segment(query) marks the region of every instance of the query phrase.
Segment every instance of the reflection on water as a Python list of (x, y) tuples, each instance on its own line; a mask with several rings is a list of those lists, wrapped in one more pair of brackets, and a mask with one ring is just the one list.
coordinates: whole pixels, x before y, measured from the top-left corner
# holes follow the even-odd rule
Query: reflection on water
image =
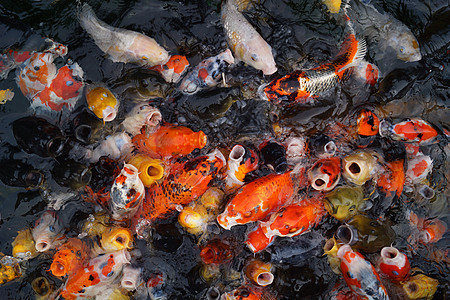
[[(77, 2), (69, 0), (23, 1), (4, 0), (0, 5), (0, 49), (38, 49), (43, 46), (43, 36), (68, 46), (69, 52), (65, 59), (56, 61), (60, 68), (69, 58), (83, 67), (86, 83), (105, 82), (123, 102), (117, 120), (122, 120), (135, 104), (151, 98), (155, 106), (159, 107), (165, 121), (189, 127), (195, 131), (202, 130), (208, 137), (208, 149), (227, 149), (237, 142), (250, 144), (271, 138), (275, 129), (278, 135), (300, 133), (309, 136), (327, 131), (341, 139), (342, 144), (352, 142), (343, 129), (354, 124), (359, 108), (371, 108), (380, 118), (398, 121), (413, 117), (426, 119), (442, 132), (450, 129), (449, 61), (450, 33), (448, 1), (390, 1), (378, 0), (370, 2), (380, 11), (384, 11), (406, 24), (418, 39), (423, 59), (417, 62), (406, 63), (397, 59), (376, 62), (382, 74), (381, 80), (376, 87), (365, 87), (350, 78), (321, 96), (311, 104), (279, 106), (255, 99), (257, 88), (278, 75), (266, 76), (240, 63), (226, 73), (228, 87), (203, 91), (191, 97), (175, 92), (176, 86), (168, 84), (154, 72), (132, 65), (113, 62), (106, 57), (79, 25), (77, 18)], [(220, 0), (168, 1), (111, 1), (91, 0), (90, 4), (100, 19), (113, 26), (145, 33), (152, 37), (171, 53), (185, 55), (193, 67), (205, 58), (216, 55), (227, 47), (220, 19)], [(256, 2), (245, 14), (274, 50), (279, 75), (284, 75), (296, 69), (312, 68), (330, 60), (339, 50), (339, 45), (346, 35), (345, 25), (339, 18), (328, 13), (320, 0), (291, 1), (267, 0)], [(77, 191), (60, 187), (52, 178), (57, 161), (53, 158), (29, 155), (9, 145), (16, 145), (10, 124), (15, 120), (31, 114), (28, 101), (17, 87), (14, 70), (0, 82), (0, 90), (13, 89), (14, 99), (0, 106), (1, 159), (24, 161), (45, 174), (47, 193), (0, 184), (0, 252), (11, 254), (11, 244), (18, 231), (31, 226), (50, 200), (60, 197), (69, 199), (61, 213), (63, 225), (74, 229), (67, 236), (75, 236), (92, 209), (91, 205), (79, 206)], [(199, 277), (200, 262), (197, 241), (183, 230), (172, 217), (153, 228), (149, 244), (141, 240), (135, 245), (143, 254), (142, 265), (148, 272), (157, 270), (167, 275), (166, 292), (173, 299), (197, 299), (204, 297), (210, 286), (236, 286), (236, 274), (227, 274), (222, 282), (207, 282)], [(311, 239), (317, 244), (330, 237), (340, 223), (328, 217), (317, 229), (317, 234), (294, 246), (290, 241), (284, 241), (263, 256), (267, 261), (272, 257), (276, 268), (275, 281), (270, 288), (278, 294), (277, 299), (325, 299), (339, 277), (330, 271), (326, 258), (322, 257), (321, 246), (315, 248), (306, 242)], [(413, 203), (398, 201), (387, 215), (395, 223), (393, 227), (397, 234), (396, 247), (406, 250), (409, 232), (405, 225), (406, 221), (395, 217), (411, 206), (427, 209), (430, 215), (448, 221), (449, 148), (445, 141), (431, 146), (426, 151), (435, 160), (431, 181), (437, 195), (431, 202)], [(449, 296), (448, 234), (436, 246), (415, 248), (412, 264), (440, 282), (435, 299), (443, 299)], [(47, 254), (27, 262), (22, 279), (0, 286), (0, 293), (9, 299), (27, 299), (35, 296), (30, 283), (42, 275), (58, 287), (63, 281), (48, 274), (51, 258)], [(246, 228), (233, 228), (232, 232), (222, 230), (219, 236), (239, 244), (245, 240)], [(69, 118), (57, 115), (52, 117), (65, 133), (71, 132)], [(237, 254), (233, 268), (239, 270), (249, 253), (247, 249)], [(118, 129), (107, 123), (97, 134), (105, 136)], [(283, 248), (283, 244), (307, 256), (295, 255)], [(376, 49), (369, 47), (368, 57), (375, 58)], [(265, 175), (269, 170), (262, 170), (254, 177)], [(406, 190), (403, 200), (414, 194)], [(103, 176), (94, 170), (93, 179)], [(80, 103), (76, 111), (83, 110)]]

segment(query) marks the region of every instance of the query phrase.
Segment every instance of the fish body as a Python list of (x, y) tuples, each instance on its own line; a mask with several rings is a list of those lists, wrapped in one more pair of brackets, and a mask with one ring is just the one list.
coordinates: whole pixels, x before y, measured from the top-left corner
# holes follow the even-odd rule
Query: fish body
[(368, 62), (363, 59), (353, 68), (353, 75), (354, 77), (359, 79), (363, 82), (371, 86), (375, 86), (375, 85), (379, 80), (381, 76), (380, 70), (379, 69), (375, 64), (371, 63)]
[(250, 285), (241, 286), (237, 288), (232, 291), (222, 294), (221, 298), (219, 299), (224, 300), (272, 300), (277, 299), (267, 291), (262, 288), (253, 286), (253, 285), (248, 284)]
[(375, 55), (376, 60), (386, 58), (390, 48), (394, 52), (398, 59), (409, 62), (418, 61), (422, 58), (420, 51), (419, 45), (417, 40), (409, 28), (401, 22), (390, 15), (381, 13), (373, 6), (363, 1), (356, 0), (351, 2), (351, 7), (347, 11), (348, 15), (355, 30), (369, 37), (369, 39), (374, 40), (377, 45), (376, 49), (381, 52)]
[(162, 65), (157, 65), (149, 69), (159, 72), (165, 80), (166, 82), (173, 83), (177, 83), (189, 66), (189, 63), (185, 56), (179, 55), (172, 55), (166, 64)]
[(154, 158), (166, 158), (178, 155), (187, 155), (197, 148), (201, 149), (207, 144), (207, 136), (202, 131), (196, 132), (193, 131), (187, 127), (171, 125), (165, 125), (167, 126), (162, 126), (155, 132), (149, 135), (144, 133), (134, 136), (132, 140), (138, 150), (145, 153)]
[[(90, 149), (84, 153), (84, 158), (90, 162), (95, 163), (99, 161), (100, 157), (107, 156), (111, 159), (115, 159), (116, 160), (127, 155), (132, 149), (132, 141), (130, 137), (127, 133), (123, 132), (121, 133), (117, 133), (113, 135), (108, 136), (96, 147), (91, 151), (89, 151)], [(77, 156), (75, 147), (73, 150), (74, 151), (73, 156)]]
[[(309, 199), (286, 206), (270, 216), (270, 220), (261, 222), (256, 230), (257, 231), (261, 231), (256, 233), (251, 232), (248, 236), (246, 243), (252, 252), (258, 252), (264, 249), (276, 237), (291, 237), (299, 235), (308, 231), (313, 227), (318, 224), (326, 212), (322, 201), (318, 199)], [(261, 232), (264, 236), (262, 239)]]
[(32, 230), (32, 234), (35, 244), (36, 250), (40, 252), (44, 252), (54, 248), (60, 235), (63, 228), (58, 217), (54, 211), (45, 211), (36, 222)]
[(353, 292), (357, 295), (358, 299), (375, 300), (390, 299), (385, 288), (380, 281), (379, 276), (375, 269), (359, 252), (353, 251), (349, 245), (343, 245), (338, 249), (337, 255), (341, 260), (341, 268), (342, 274), (347, 284)]
[(339, 52), (335, 58), (330, 62), (309, 70), (297, 70), (283, 77), (274, 80), (265, 86), (261, 86), (261, 96), (269, 101), (278, 102), (283, 100), (294, 101), (304, 101), (309, 97), (317, 97), (319, 94), (328, 90), (335, 86), (339, 81), (343, 79), (344, 75), (349, 68), (357, 65), (366, 54), (366, 45), (364, 40), (357, 40), (354, 34), (349, 34), (343, 43)]
[(394, 196), (400, 197), (404, 187), (405, 179), (404, 160), (399, 160), (386, 163), (384, 172), (381, 172), (381, 174), (377, 181), (377, 185), (383, 193), (387, 199), (393, 199)]
[(175, 209), (180, 205), (186, 205), (205, 193), (210, 182), (213, 178), (225, 164), (225, 159), (218, 149), (208, 155), (195, 158), (186, 162), (179, 167), (175, 167), (169, 175), (160, 183), (155, 184), (152, 188), (147, 190), (147, 194), (142, 209), (139, 213), (141, 218), (148, 220), (165, 217), (171, 211)]
[(235, 0), (226, 0), (222, 6), (221, 17), (227, 40), (229, 46), (233, 52), (236, 59), (240, 60), (259, 70), (262, 70), (264, 75), (270, 75), (276, 72), (277, 68), (273, 56), (271, 47), (252, 26), (245, 18), (242, 13), (238, 10), (238, 6)]
[(119, 106), (119, 102), (115, 95), (111, 91), (105, 87), (99, 84), (88, 85), (85, 92), (86, 94), (86, 99), (88, 107), (98, 118), (103, 119), (104, 122), (109, 122), (115, 119), (118, 111)]
[(433, 167), (433, 162), (430, 156), (424, 154), (420, 152), (413, 157), (407, 159), (407, 169), (405, 175), (408, 179), (414, 183), (418, 183), (427, 177), (431, 171)]
[(233, 226), (261, 220), (280, 207), (287, 204), (293, 195), (296, 184), (296, 181), (303, 182), (303, 176), (297, 179), (292, 170), (282, 174), (270, 174), (259, 178), (241, 187), (234, 196), (228, 203), (224, 211), (217, 218), (219, 225), (228, 230)]
[(223, 52), (213, 57), (204, 60), (197, 65), (192, 71), (188, 73), (182, 81), (179, 87), (179, 90), (186, 94), (193, 94), (199, 91), (208, 87), (212, 87), (217, 85), (220, 81), (222, 77), (222, 73), (226, 71), (226, 69), (230, 64), (234, 64), (234, 58), (229, 48)]
[(110, 197), (109, 207), (112, 213), (113, 218), (117, 219), (126, 218), (134, 214), (140, 206), (145, 195), (145, 188), (138, 175), (138, 169), (134, 166), (130, 164), (125, 164), (119, 175), (115, 179), (111, 191), (111, 199)]
[(84, 4), (81, 8), (79, 15), (80, 24), (93, 39), (98, 47), (105, 53), (109, 55), (110, 59), (115, 62), (132, 63), (143, 66), (147, 66), (164, 65), (169, 59), (169, 53), (153, 39), (143, 34), (125, 29), (115, 28), (98, 19), (92, 9), (88, 4)]
[(436, 129), (430, 124), (426, 121), (421, 119), (407, 119), (403, 121), (398, 123), (392, 124), (386, 121), (382, 121), (380, 125), (379, 132), (381, 136), (390, 138), (397, 141), (402, 141), (408, 143), (416, 143), (420, 145), (424, 145), (432, 143), (437, 139), (438, 133)]
[(122, 125), (127, 132), (133, 136), (138, 135), (143, 127), (145, 127), (145, 133), (150, 134), (154, 133), (158, 129), (159, 125), (162, 120), (162, 115), (159, 109), (147, 104), (139, 104), (132, 109), (127, 115), (125, 119), (122, 123)]
[(9, 71), (10, 71), (25, 61), (30, 58), (33, 53), (32, 51), (15, 51), (11, 49), (9, 49), (4, 53), (0, 55), (0, 79), (5, 79), (8, 75)]
[(410, 299), (433, 299), (435, 293), (439, 284), (439, 281), (433, 278), (427, 276), (423, 274), (418, 274), (413, 276), (407, 281), (402, 283), (403, 290), (404, 290), (409, 300)]
[(405, 280), (409, 275), (410, 269), (410, 264), (408, 259), (406, 255), (393, 247), (384, 247), (381, 251), (381, 258), (380, 267), (381, 271), (390, 277), (393, 281), (397, 282)]
[(14, 92), (10, 89), (6, 89), (4, 90), (0, 90), (0, 104), (4, 104), (8, 101), (12, 100), (14, 96)]
[(121, 272), (123, 265), (130, 263), (130, 254), (125, 250), (121, 250), (92, 258), (85, 267), (79, 268), (78, 271), (70, 275), (62, 288), (60, 294), (64, 299), (71, 300), (87, 297), (95, 296), (100, 290), (100, 288), (112, 283), (118, 276)]
[(364, 136), (373, 136), (377, 135), (379, 130), (380, 122), (379, 118), (372, 112), (368, 110), (362, 109), (357, 119), (356, 129), (358, 134)]
[(200, 257), (203, 263), (208, 265), (213, 264), (223, 264), (227, 262), (231, 261), (235, 254), (232, 245), (225, 241), (219, 239), (215, 239), (210, 241), (205, 245), (201, 248)]

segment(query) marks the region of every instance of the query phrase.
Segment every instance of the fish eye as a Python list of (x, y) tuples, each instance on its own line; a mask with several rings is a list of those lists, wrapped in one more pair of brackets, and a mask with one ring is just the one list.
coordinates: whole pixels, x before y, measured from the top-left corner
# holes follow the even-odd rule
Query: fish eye
[(70, 81), (70, 80), (66, 82), (67, 87), (68, 86), (72, 86), (73, 85), (73, 81)]
[(39, 71), (40, 69), (40, 67), (39, 66), (35, 66), (34, 69), (35, 71)]
[(256, 61), (255, 62), (258, 60), (258, 56), (256, 54), (252, 54), (251, 57), (252, 61)]
[(402, 45), (399, 50), (401, 53), (404, 53), (405, 49)]

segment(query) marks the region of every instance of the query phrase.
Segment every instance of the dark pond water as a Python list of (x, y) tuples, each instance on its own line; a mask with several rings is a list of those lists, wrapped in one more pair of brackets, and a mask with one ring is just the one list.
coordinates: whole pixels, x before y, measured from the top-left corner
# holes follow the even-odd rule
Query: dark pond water
[[(261, 141), (273, 136), (273, 123), (285, 131), (309, 136), (339, 123), (350, 126), (357, 110), (364, 107), (373, 109), (380, 117), (395, 120), (416, 117), (428, 120), (441, 131), (450, 130), (450, 39), (449, 27), (450, 11), (448, 1), (377, 1), (371, 1), (375, 6), (406, 24), (418, 39), (423, 58), (417, 62), (392, 61), (388, 64), (381, 61), (375, 61), (384, 77), (375, 87), (365, 87), (350, 78), (310, 104), (283, 107), (255, 99), (258, 86), (278, 76), (267, 76), (241, 63), (227, 72), (230, 87), (213, 89), (191, 96), (184, 96), (173, 92), (174, 88), (156, 76), (133, 65), (111, 62), (79, 25), (76, 15), (77, 2), (70, 0), (14, 1), (2, 0), (0, 4), (0, 50), (17, 47), (37, 47), (39, 37), (47, 37), (68, 46), (69, 52), (65, 59), (72, 59), (82, 67), (87, 82), (103, 82), (122, 98), (124, 111), (138, 101), (155, 95), (162, 97), (155, 100), (166, 122), (177, 123), (207, 133), (209, 140), (208, 148), (196, 154), (205, 153), (217, 147), (227, 148), (240, 141)], [(154, 38), (172, 54), (186, 55), (191, 66), (226, 49), (226, 41), (220, 19), (220, 1), (212, 0), (174, 1), (94, 1), (88, 1), (100, 19), (113, 26), (142, 32)], [(339, 51), (339, 46), (346, 35), (345, 27), (339, 18), (331, 16), (319, 0), (295, 0), (289, 1), (265, 0), (249, 8), (245, 15), (273, 48), (279, 76), (298, 68), (311, 68), (328, 61)], [(183, 230), (172, 217), (155, 227), (150, 241), (137, 241), (137, 248), (143, 252), (142, 264), (147, 273), (158, 269), (167, 274), (166, 294), (172, 299), (202, 299), (211, 285), (228, 292), (236, 282), (204, 282), (199, 278), (200, 257), (196, 238)], [(277, 259), (284, 241), (258, 256), (270, 261), (273, 252), (276, 279), (269, 289), (280, 299), (325, 299), (339, 277), (331, 271), (321, 249), (324, 239), (331, 237), (339, 222), (328, 216), (317, 228), (321, 242), (316, 249), (305, 249), (304, 255), (284, 261)], [(48, 197), (40, 192), (11, 187), (0, 183), (0, 252), (11, 255), (11, 244), (19, 230), (30, 227), (47, 205)], [(429, 151), (435, 160), (431, 181), (437, 195), (433, 203), (411, 203), (408, 194), (404, 194), (386, 214), (398, 225), (395, 246), (404, 251), (409, 249), (406, 242), (409, 232), (402, 229), (407, 222), (402, 218), (406, 203), (448, 222), (449, 172), (448, 145), (443, 142), (430, 146)], [(439, 280), (440, 284), (434, 299), (446, 299), (449, 295), (449, 233), (431, 248), (420, 244), (411, 257), (413, 266), (422, 269), (424, 273)], [(0, 286), (0, 299), (33, 299), (34, 293), (29, 284), (35, 277), (45, 276), (58, 287), (63, 282), (47, 273), (52, 255), (43, 254), (25, 263), (24, 277)], [(19, 118), (31, 114), (29, 103), (16, 85), (14, 71), (0, 83), (0, 89), (14, 89), (15, 99), (0, 106), (0, 138), (3, 144), (16, 145), (10, 123)], [(73, 191), (55, 184), (50, 171), (56, 162), (3, 146), (1, 155), (27, 161), (45, 172), (49, 191), (54, 195)], [(77, 198), (69, 201), (60, 214), (70, 235), (75, 235), (77, 226), (91, 213), (91, 209)], [(253, 254), (242, 244), (247, 228), (239, 226), (231, 231), (223, 231), (217, 236), (233, 239), (241, 250), (229, 268), (241, 271), (245, 259)], [(430, 260), (430, 251), (444, 250), (446, 260)], [(64, 131), (69, 129), (65, 117), (52, 116)], [(378, 49), (369, 47), (368, 57), (374, 57)], [(152, 244), (151, 252), (147, 244)]]

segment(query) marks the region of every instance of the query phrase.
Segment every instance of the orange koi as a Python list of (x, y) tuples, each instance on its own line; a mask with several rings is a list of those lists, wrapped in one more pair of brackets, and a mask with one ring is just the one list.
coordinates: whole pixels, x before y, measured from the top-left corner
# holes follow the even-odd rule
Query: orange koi
[(357, 132), (359, 135), (366, 136), (373, 136), (377, 134), (378, 134), (380, 122), (379, 118), (372, 112), (368, 110), (363, 109), (357, 119)]
[(168, 213), (173, 210), (179, 205), (186, 205), (203, 194), (208, 188), (209, 183), (213, 178), (225, 164), (225, 159), (220, 151), (216, 150), (208, 155), (195, 158), (188, 161), (176, 168), (160, 183), (156, 183), (152, 188), (147, 190), (147, 194), (143, 202), (142, 208), (137, 215), (141, 217), (135, 220), (142, 219), (150, 221), (155, 219), (164, 217)]
[(183, 74), (187, 69), (189, 67), (189, 63), (185, 56), (181, 55), (172, 55), (167, 63), (163, 65), (158, 65), (150, 68), (150, 70), (154, 70), (160, 73), (166, 82), (171, 82), (175, 83), (179, 81), (179, 80)]
[(305, 170), (303, 168), (297, 175), (291, 171), (281, 174), (271, 174), (257, 179), (241, 187), (233, 198), (229, 202), (226, 207), (224, 212), (217, 217), (218, 224), (228, 230), (233, 226), (239, 224), (244, 224), (264, 219), (271, 213), (282, 206), (287, 204), (294, 194), (297, 184), (304, 184), (304, 178), (302, 174)]
[(349, 68), (354, 66), (365, 56), (366, 50), (366, 44), (364, 40), (358, 41), (354, 34), (350, 34), (343, 43), (340, 51), (337, 55), (331, 62), (309, 70), (298, 70), (283, 77), (275, 80), (266, 85), (261, 87), (262, 91), (262, 97), (270, 101), (279, 102), (283, 100), (294, 101), (304, 101), (309, 97), (316, 97), (321, 93), (330, 89), (343, 79), (344, 75)]
[(216, 239), (210, 241), (204, 246), (201, 249), (200, 255), (202, 262), (208, 265), (211, 264), (222, 264), (231, 261), (235, 254), (232, 247), (228, 242)]
[(201, 131), (195, 132), (188, 128), (183, 126), (170, 125), (162, 126), (154, 133), (148, 136), (144, 133), (136, 135), (132, 140), (139, 151), (146, 153), (153, 158), (166, 158), (178, 155), (187, 155), (197, 148), (201, 149), (207, 144), (207, 136)]
[(284, 207), (272, 215), (268, 221), (260, 223), (256, 230), (248, 234), (247, 240), (245, 242), (251, 251), (255, 253), (264, 249), (273, 241), (276, 236), (285, 237), (291, 237), (303, 234), (319, 223), (322, 218), (326, 213), (323, 202), (319, 199), (313, 199), (309, 200), (306, 200), (290, 205)]
[(78, 269), (84, 262), (88, 256), (88, 251), (87, 247), (80, 239), (76, 238), (70, 238), (67, 242), (63, 244), (56, 254), (54, 255), (50, 270), (54, 276), (61, 276), (70, 275)]
[(274, 296), (264, 289), (260, 287), (250, 286), (242, 286), (230, 292), (223, 294), (221, 298), (223, 300), (272, 300), (276, 299)]
[(387, 162), (385, 166), (386, 171), (382, 173), (378, 179), (377, 184), (378, 186), (385, 195), (386, 198), (392, 198), (396, 195), (398, 197), (400, 196), (403, 190), (405, 179), (404, 160), (399, 160), (397, 161)]

